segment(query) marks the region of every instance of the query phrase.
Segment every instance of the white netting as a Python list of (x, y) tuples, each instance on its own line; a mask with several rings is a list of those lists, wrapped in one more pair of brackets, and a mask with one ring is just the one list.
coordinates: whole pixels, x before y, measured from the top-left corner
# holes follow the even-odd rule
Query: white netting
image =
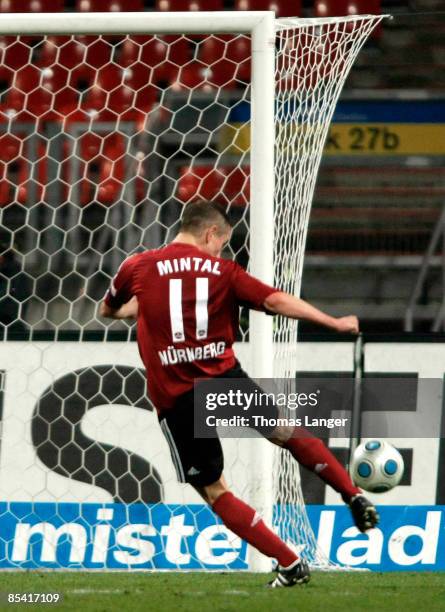
[[(119, 322), (112, 325), (122, 342), (102, 342), (107, 325), (96, 317), (97, 304), (121, 261), (131, 252), (164, 244), (174, 236), (182, 207), (195, 198), (217, 199), (226, 205), (235, 225), (229, 253), (245, 266), (249, 263), (250, 36), (243, 35), (183, 35), (120, 37), (2, 37), (0, 49), (0, 107), (1, 321), (5, 341), (1, 351), (3, 429), (0, 474), (0, 512), (4, 526), (0, 540), (0, 567), (236, 568), (240, 542), (232, 539), (233, 549), (218, 559), (208, 542), (214, 535), (207, 510), (177, 510), (177, 504), (201, 501), (190, 489), (177, 485), (169, 453), (144, 394), (143, 377), (129, 327)], [(275, 251), (276, 283), (288, 291), (298, 294), (309, 209), (323, 142), (343, 81), (361, 45), (379, 19), (371, 17), (331, 22), (279, 21), (277, 39), (276, 246)], [(297, 465), (280, 457), (276, 500), (280, 502), (279, 525), (287, 540), (303, 547), (309, 560), (322, 564), (305, 512)], [(228, 481), (242, 498), (249, 499), (249, 441), (224, 441)], [(293, 358), (296, 326), (281, 320), (276, 328), (275, 341), (282, 348), (277, 351), (275, 377), (294, 376)], [(248, 318), (243, 314), (238, 351), (242, 360), (248, 334)], [(160, 536), (149, 531), (151, 525), (162, 526)], [(206, 539), (198, 535), (208, 527)]]
[[(337, 101), (349, 71), (359, 51), (382, 17), (364, 16), (340, 19), (312, 20), (283, 19), (278, 21), (277, 28), (275, 177), (275, 247), (274, 251), (275, 285), (292, 294), (299, 295), (300, 291), (305, 245), (313, 194), (324, 143)], [(278, 503), (277, 523), (284, 538), (297, 546), (314, 566), (325, 567), (329, 562), (319, 550), (305, 511), (302, 491), (299, 485), (300, 478), (298, 466), (289, 453), (276, 450), (274, 471), (275, 497)], [(275, 351), (274, 360), (274, 377), (280, 379), (295, 379), (297, 342), (297, 322), (280, 317), (275, 323), (274, 334)]]

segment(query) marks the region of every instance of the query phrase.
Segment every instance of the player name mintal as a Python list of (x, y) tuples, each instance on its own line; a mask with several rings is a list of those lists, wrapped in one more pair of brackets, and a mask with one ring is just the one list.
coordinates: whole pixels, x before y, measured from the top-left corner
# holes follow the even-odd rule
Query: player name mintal
[(157, 264), (157, 268), (160, 276), (182, 272), (191, 271), (204, 273), (205, 272), (219, 276), (221, 272), (219, 268), (220, 262), (205, 258), (199, 257), (183, 257), (179, 258), (169, 259), (158, 261)]

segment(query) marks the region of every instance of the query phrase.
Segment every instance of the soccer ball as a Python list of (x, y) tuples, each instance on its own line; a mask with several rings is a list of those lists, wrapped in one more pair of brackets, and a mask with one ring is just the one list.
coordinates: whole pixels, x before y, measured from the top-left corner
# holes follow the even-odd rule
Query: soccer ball
[(385, 441), (381, 440), (371, 440), (358, 446), (353, 453), (350, 469), (351, 476), (355, 484), (365, 490), (376, 493), (381, 493), (389, 490), (398, 485), (402, 477), (404, 469), (404, 464), (402, 456), (392, 445)]

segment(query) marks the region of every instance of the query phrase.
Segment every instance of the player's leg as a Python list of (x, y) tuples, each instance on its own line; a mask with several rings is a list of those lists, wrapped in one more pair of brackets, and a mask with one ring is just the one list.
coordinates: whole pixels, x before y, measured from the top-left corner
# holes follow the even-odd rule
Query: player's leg
[(234, 495), (228, 488), (223, 475), (223, 453), (220, 440), (217, 436), (203, 439), (194, 437), (193, 408), (193, 395), (184, 394), (176, 406), (161, 419), (161, 428), (169, 445), (179, 481), (191, 484), (203, 497), (230, 530), (267, 556), (275, 558), (283, 569), (282, 583), (276, 586), (292, 586), (309, 580), (309, 571), (306, 564), (268, 527), (254, 509)]
[[(340, 493), (344, 501), (350, 506), (354, 521), (360, 531), (365, 531), (375, 526), (379, 519), (374, 505), (362, 495), (361, 490), (354, 485), (347, 471), (324, 443), (302, 427), (278, 427), (274, 429), (267, 427), (257, 427), (258, 432), (272, 442), (279, 445), (288, 450), (299, 463), (316, 474), (336, 491)], [(224, 377), (243, 379), (243, 391), (248, 392), (250, 387), (251, 392), (264, 392), (242, 369), (238, 363), (233, 370), (225, 373)], [(276, 406), (267, 406), (268, 416), (272, 418), (280, 417), (279, 410)]]
[(272, 442), (288, 450), (299, 463), (316, 474), (336, 491), (340, 493), (345, 503), (349, 505), (355, 523), (358, 529), (363, 532), (376, 526), (380, 520), (375, 507), (362, 493), (360, 489), (354, 485), (349, 474), (342, 464), (338, 461), (323, 441), (315, 437), (302, 427), (294, 428), (277, 428), (268, 439)]
[(269, 557), (277, 559), (279, 566), (277, 570), (277, 577), (269, 583), (269, 587), (286, 587), (306, 583), (310, 580), (310, 573), (306, 562), (298, 557), (273, 531), (268, 528), (262, 519), (254, 509), (233, 494), (228, 488), (224, 477), (222, 474), (219, 479), (213, 483), (201, 486), (194, 485), (196, 489), (228, 528), (234, 533)]

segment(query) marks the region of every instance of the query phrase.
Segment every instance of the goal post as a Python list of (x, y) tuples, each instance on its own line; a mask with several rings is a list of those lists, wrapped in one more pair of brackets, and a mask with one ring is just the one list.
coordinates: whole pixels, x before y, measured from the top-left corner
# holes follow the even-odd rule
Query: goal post
[[(8, 234), (6, 250), (18, 260), (7, 281), (15, 318), (32, 341), (13, 341), (6, 332), (0, 352), (0, 373), (4, 381), (3, 434), (0, 464), (0, 503), (6, 527), (0, 567), (183, 568), (270, 570), (270, 561), (253, 550), (240, 561), (241, 543), (224, 534), (233, 549), (218, 556), (212, 546), (213, 526), (195, 498), (175, 485), (169, 461), (144, 393), (139, 362), (133, 344), (89, 341), (104, 327), (95, 309), (102, 289), (130, 249), (157, 247), (172, 237), (182, 206), (197, 196), (221, 200), (236, 220), (231, 254), (249, 267), (250, 273), (295, 295), (299, 294), (309, 211), (325, 138), (343, 83), (362, 45), (383, 15), (325, 19), (275, 19), (273, 12), (229, 12), (6, 14), (0, 16), (1, 76), (8, 80), (2, 112), (1, 134), (0, 216)], [(329, 564), (318, 548), (307, 517), (296, 464), (263, 440), (224, 441), (230, 453), (229, 480), (248, 501), (317, 567)], [(239, 354), (253, 378), (295, 377), (296, 324), (251, 312), (240, 330)], [(18, 278), (31, 287), (23, 299), (11, 291)], [(114, 324), (114, 329), (130, 338), (129, 327)], [(73, 331), (82, 342), (63, 342)], [(178, 499), (183, 496), (185, 509), (178, 515)], [(52, 332), (58, 342), (46, 342), (46, 332)], [(38, 547), (32, 545), (33, 536), (43, 536)], [(119, 45), (109, 41), (109, 36), (121, 36)], [(64, 535), (72, 539), (59, 545)]]

